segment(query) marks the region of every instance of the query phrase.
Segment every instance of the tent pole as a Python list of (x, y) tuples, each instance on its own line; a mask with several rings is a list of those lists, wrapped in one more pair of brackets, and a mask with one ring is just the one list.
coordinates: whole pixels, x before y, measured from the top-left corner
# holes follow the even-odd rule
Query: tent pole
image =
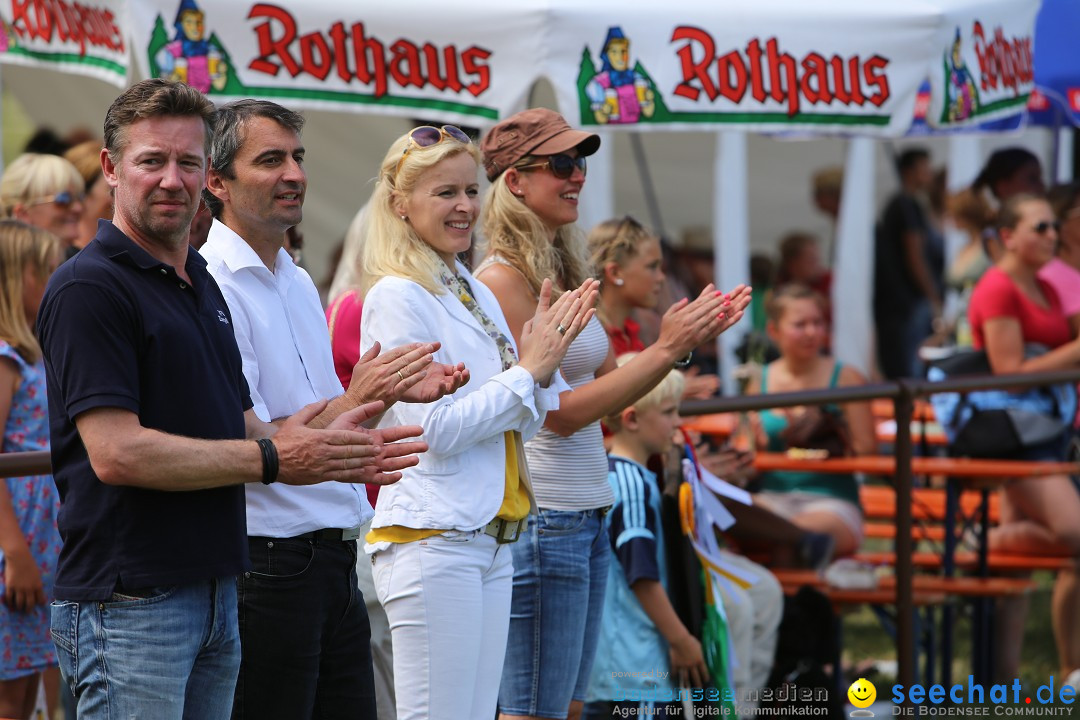
[(659, 235), (664, 235), (665, 231), (660, 208), (642, 138), (640, 133), (632, 132), (629, 136), (649, 216), (649, 222), (654, 231)]
[[(749, 234), (747, 134), (739, 131), (720, 131), (719, 135), (714, 162), (713, 244), (715, 261), (714, 276), (718, 289), (727, 292), (740, 283), (748, 283), (749, 269)], [(723, 393), (728, 396), (736, 396), (738, 387), (733, 371), (738, 362), (734, 351), (750, 328), (750, 319), (746, 318), (718, 338), (718, 370), (722, 383)]]

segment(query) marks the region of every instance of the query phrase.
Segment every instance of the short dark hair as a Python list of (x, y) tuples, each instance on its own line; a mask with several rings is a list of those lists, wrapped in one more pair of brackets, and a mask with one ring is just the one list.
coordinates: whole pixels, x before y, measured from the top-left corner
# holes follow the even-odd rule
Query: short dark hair
[(923, 160), (929, 161), (930, 156), (928, 151), (924, 148), (919, 147), (903, 150), (896, 159), (896, 164), (897, 172), (902, 176)]
[(991, 155), (973, 183), (975, 189), (988, 188), (993, 191), (994, 185), (1001, 181), (1009, 179), (1022, 168), (1032, 163), (1038, 164), (1039, 160), (1034, 154), (1026, 149), (1017, 147), (998, 149)]
[[(245, 127), (248, 120), (259, 117), (271, 119), (283, 127), (292, 130), (298, 135), (302, 132), (305, 121), (304, 117), (298, 113), (271, 101), (252, 99), (243, 99), (223, 105), (217, 110), (213, 143), (210, 152), (210, 166), (215, 172), (228, 179), (234, 179), (233, 164), (237, 153), (245, 141)], [(203, 200), (215, 218), (220, 219), (223, 208), (223, 202), (207, 189), (203, 188)]]
[(178, 116), (182, 117), (189, 116), (198, 117), (203, 121), (205, 133), (204, 152), (209, 153), (212, 141), (215, 111), (213, 103), (197, 90), (183, 83), (156, 78), (142, 81), (125, 90), (112, 104), (106, 114), (104, 125), (104, 145), (114, 163), (118, 162), (128, 142), (127, 128), (140, 120), (155, 117)]

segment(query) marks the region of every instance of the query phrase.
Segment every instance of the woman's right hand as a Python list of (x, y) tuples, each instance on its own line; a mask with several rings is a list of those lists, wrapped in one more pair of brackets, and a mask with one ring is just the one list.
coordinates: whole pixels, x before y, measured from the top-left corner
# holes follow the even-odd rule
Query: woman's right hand
[(545, 387), (560, 364), (571, 343), (594, 315), (598, 294), (599, 282), (588, 278), (579, 288), (562, 294), (555, 302), (551, 303), (552, 285), (550, 279), (544, 279), (534, 316), (523, 327), (520, 340), (520, 365), (530, 372), (536, 382)]
[(674, 304), (663, 316), (657, 344), (668, 350), (674, 361), (684, 357), (695, 348), (715, 338), (740, 319), (751, 298), (751, 288), (741, 284), (727, 294), (718, 291), (710, 283), (693, 302), (684, 299)]
[(29, 549), (25, 547), (13, 552), (4, 552), (4, 580), (5, 584), (4, 603), (9, 609), (21, 612), (27, 612), (36, 606), (45, 604), (46, 600), (41, 573)]

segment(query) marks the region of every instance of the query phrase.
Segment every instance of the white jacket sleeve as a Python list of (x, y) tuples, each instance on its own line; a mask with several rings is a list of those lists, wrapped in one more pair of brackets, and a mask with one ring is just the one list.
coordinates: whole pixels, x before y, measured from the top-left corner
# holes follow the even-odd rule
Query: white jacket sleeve
[(528, 438), (538, 431), (548, 410), (557, 409), (559, 388), (568, 389), (561, 377), (542, 390), (525, 369), (517, 366), (505, 371), (491, 373), (501, 367), (489, 340), (446, 316), (445, 310), (431, 295), (414, 283), (388, 277), (378, 283), (365, 298), (362, 318), (361, 353), (365, 352), (377, 341), (387, 350), (407, 343), (439, 341), (444, 344), (434, 359), (447, 364), (465, 363), (472, 376), (469, 383), (452, 395), (429, 404), (397, 403), (384, 416), (382, 424), (418, 424), (424, 429), (423, 439), (429, 444), (429, 452), (441, 455), (460, 453), (481, 442), (515, 429)]

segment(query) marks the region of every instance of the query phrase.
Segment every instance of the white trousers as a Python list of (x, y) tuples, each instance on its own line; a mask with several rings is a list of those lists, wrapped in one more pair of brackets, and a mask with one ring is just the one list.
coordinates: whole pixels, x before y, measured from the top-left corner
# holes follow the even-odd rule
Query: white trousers
[(757, 706), (757, 702), (747, 702), (748, 691), (760, 691), (768, 681), (773, 663), (783, 609), (783, 593), (779, 582), (769, 570), (743, 556), (722, 550), (726, 562), (738, 566), (760, 578), (750, 588), (741, 588), (730, 582), (719, 583), (732, 643), (731, 651), (737, 704), (749, 710)]
[(452, 531), (416, 542), (397, 544), (374, 554), (373, 574), (378, 597), (386, 612), (392, 637), (397, 720), (491, 720), (495, 714), (509, 627), (513, 569), (510, 548), (481, 533)]

